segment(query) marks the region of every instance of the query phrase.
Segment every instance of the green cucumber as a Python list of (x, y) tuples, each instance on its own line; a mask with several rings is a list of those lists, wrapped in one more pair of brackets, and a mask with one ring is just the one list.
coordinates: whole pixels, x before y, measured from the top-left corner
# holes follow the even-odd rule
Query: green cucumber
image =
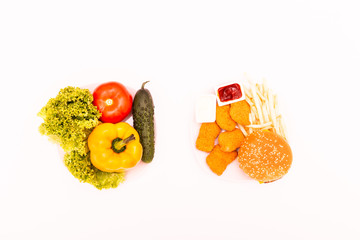
[(142, 161), (146, 163), (150, 163), (154, 157), (155, 148), (154, 129), (154, 106), (152, 97), (149, 90), (144, 88), (145, 84), (149, 82), (148, 80), (142, 84), (141, 88), (136, 93), (133, 102), (132, 110), (133, 118), (133, 125), (139, 134), (140, 138), (140, 143), (142, 144), (143, 150)]

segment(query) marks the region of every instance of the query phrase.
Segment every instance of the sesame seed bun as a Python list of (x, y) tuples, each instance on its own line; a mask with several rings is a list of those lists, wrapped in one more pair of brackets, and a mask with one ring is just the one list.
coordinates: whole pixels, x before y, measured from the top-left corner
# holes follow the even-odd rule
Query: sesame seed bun
[(252, 178), (260, 182), (269, 182), (277, 180), (284, 176), (289, 171), (292, 161), (292, 152), (290, 147), (286, 140), (278, 134), (268, 131), (255, 131), (249, 135), (244, 141), (238, 152), (238, 160), (240, 164), (240, 168), (248, 175)]

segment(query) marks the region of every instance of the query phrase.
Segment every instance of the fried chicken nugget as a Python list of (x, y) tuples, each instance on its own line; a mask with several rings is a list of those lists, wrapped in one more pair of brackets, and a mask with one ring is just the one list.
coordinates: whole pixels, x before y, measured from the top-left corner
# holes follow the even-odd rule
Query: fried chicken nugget
[(236, 122), (232, 119), (229, 112), (230, 110), (230, 105), (219, 106), (217, 103), (216, 110), (216, 122), (219, 126), (221, 128), (225, 130), (230, 131), (234, 130), (236, 126)]
[(244, 141), (245, 137), (240, 129), (237, 128), (232, 131), (229, 131), (221, 132), (218, 138), (219, 145), (222, 151), (226, 152), (230, 152), (234, 151), (241, 146), (242, 142)]
[(220, 146), (216, 145), (207, 157), (206, 160), (207, 164), (212, 171), (219, 176), (222, 175), (225, 170), (230, 163), (235, 160), (238, 154), (237, 151), (229, 152), (225, 152), (221, 151)]
[(218, 126), (216, 122), (211, 122), (213, 123), (202, 123), (199, 132), (199, 134), (196, 141), (196, 148), (199, 150), (206, 152), (210, 152), (213, 148), (214, 147), (216, 138), (217, 138), (221, 131), (220, 127)]
[(251, 111), (250, 105), (245, 101), (247, 100), (243, 100), (231, 104), (230, 110), (229, 113), (232, 119), (241, 125), (250, 125), (249, 115)]

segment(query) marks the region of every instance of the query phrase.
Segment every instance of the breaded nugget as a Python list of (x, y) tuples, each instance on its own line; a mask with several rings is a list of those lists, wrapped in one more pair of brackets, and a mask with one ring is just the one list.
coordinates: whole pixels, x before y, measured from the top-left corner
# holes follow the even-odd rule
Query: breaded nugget
[(249, 115), (251, 111), (250, 105), (245, 101), (247, 100), (243, 100), (231, 104), (230, 111), (229, 111), (231, 118), (239, 124), (244, 125), (250, 125)]
[(206, 152), (210, 152), (213, 148), (215, 144), (215, 141), (221, 131), (220, 127), (218, 126), (216, 122), (211, 122), (213, 123), (202, 123), (199, 132), (199, 134), (196, 141), (196, 148), (199, 150)]
[(221, 151), (220, 146), (216, 145), (207, 157), (206, 160), (207, 164), (212, 171), (219, 176), (222, 175), (226, 168), (230, 163), (236, 159), (237, 155), (237, 151), (229, 152), (225, 152)]
[(216, 110), (216, 122), (219, 126), (220, 128), (225, 130), (230, 131), (234, 130), (236, 126), (236, 122), (232, 119), (229, 112), (230, 110), (230, 105), (219, 106), (217, 103)]
[(232, 131), (229, 131), (221, 132), (218, 138), (219, 144), (221, 148), (222, 151), (226, 152), (230, 152), (234, 151), (241, 146), (242, 142), (244, 141), (245, 137), (240, 129), (237, 128)]

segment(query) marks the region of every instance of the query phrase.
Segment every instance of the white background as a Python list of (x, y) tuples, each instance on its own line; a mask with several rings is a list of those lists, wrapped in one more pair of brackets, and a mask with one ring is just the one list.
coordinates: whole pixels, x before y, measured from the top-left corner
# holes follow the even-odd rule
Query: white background
[[(0, 1), (1, 148), (0, 199), (0, 239), (285, 239), (360, 239), (359, 174), (360, 122), (359, 105), (360, 55), (359, 8), (354, 1), (182, 1)], [(42, 120), (35, 115), (62, 88), (68, 86), (82, 86), (109, 80), (117, 80), (137, 90), (144, 80), (151, 80), (147, 87), (153, 93), (157, 126), (156, 153), (154, 161), (141, 174), (128, 180), (116, 189), (99, 191), (90, 185), (78, 182), (63, 166), (56, 146), (36, 131)], [(279, 94), (280, 108), (284, 114), (294, 158), (292, 169), (283, 179), (271, 184), (259, 184), (253, 181), (226, 181), (209, 174), (201, 168), (196, 159), (191, 129), (194, 123), (194, 107), (196, 96), (202, 91), (227, 81), (239, 79), (244, 72), (266, 78), (270, 87)]]

